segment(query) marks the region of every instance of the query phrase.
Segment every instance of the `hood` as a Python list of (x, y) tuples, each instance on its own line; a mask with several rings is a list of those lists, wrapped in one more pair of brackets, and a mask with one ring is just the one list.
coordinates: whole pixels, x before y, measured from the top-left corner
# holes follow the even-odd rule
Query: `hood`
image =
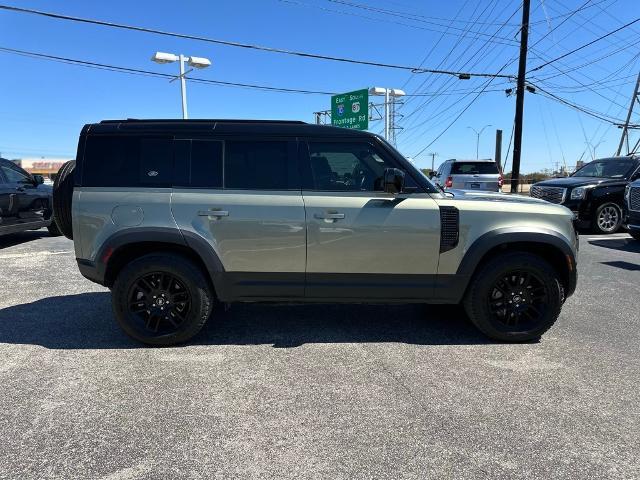
[(575, 187), (589, 185), (596, 185), (612, 183), (626, 182), (626, 180), (622, 178), (613, 178), (591, 177), (581, 177), (577, 176), (573, 177), (558, 178), (546, 180), (533, 184), (539, 186), (568, 187)]
[(516, 203), (550, 205), (549, 202), (528, 196), (515, 194), (510, 194), (494, 192), (488, 192), (467, 190), (449, 189), (448, 188), (447, 193), (451, 193), (455, 196), (450, 200), (471, 201), (490, 201)]

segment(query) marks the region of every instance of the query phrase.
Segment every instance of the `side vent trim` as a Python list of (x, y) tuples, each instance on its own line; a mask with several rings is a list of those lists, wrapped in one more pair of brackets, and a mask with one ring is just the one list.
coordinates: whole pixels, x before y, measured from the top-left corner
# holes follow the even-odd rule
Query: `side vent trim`
[(440, 240), (440, 253), (446, 252), (453, 249), (458, 245), (459, 239), (459, 211), (456, 207), (448, 206), (440, 206), (441, 235)]

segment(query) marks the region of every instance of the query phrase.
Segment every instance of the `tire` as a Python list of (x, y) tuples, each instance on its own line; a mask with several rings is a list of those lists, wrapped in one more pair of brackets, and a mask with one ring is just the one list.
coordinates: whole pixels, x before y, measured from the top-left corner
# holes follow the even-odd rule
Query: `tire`
[(139, 258), (126, 265), (117, 277), (112, 290), (112, 306), (118, 324), (132, 338), (148, 345), (159, 346), (168, 346), (186, 342), (198, 333), (211, 315), (214, 297), (210, 286), (200, 269), (192, 261), (177, 255), (157, 253)]
[(62, 234), (59, 230), (56, 223), (52, 220), (51, 224), (47, 227), (47, 229), (50, 235), (54, 237), (61, 236)]
[(617, 204), (613, 202), (609, 202), (601, 205), (597, 208), (592, 220), (592, 226), (595, 232), (601, 234), (612, 234), (616, 232), (621, 228), (623, 215), (621, 207)]
[(72, 201), (74, 185), (74, 179), (75, 161), (71, 160), (63, 164), (56, 177), (53, 188), (53, 215), (54, 221), (59, 231), (67, 238), (73, 239), (72, 224)]
[[(523, 342), (539, 339), (555, 322), (559, 316), (564, 299), (564, 290), (558, 274), (552, 266), (539, 256), (523, 252), (514, 252), (495, 257), (480, 267), (473, 277), (464, 299), (464, 307), (471, 321), (479, 330), (492, 339), (509, 342)], [(529, 284), (520, 282), (528, 277)]]

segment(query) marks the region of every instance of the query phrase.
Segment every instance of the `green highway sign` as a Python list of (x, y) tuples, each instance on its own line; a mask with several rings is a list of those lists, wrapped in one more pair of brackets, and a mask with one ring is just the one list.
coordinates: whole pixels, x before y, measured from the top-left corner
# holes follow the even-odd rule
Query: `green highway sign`
[(337, 95), (331, 96), (331, 124), (335, 126), (353, 129), (365, 130), (368, 129), (369, 114), (368, 107), (368, 89), (364, 89)]

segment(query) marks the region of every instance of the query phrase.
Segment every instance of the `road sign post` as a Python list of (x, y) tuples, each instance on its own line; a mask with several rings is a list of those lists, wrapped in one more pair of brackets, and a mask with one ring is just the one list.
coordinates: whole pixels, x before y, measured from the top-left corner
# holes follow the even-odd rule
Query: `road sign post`
[(368, 130), (369, 114), (369, 101), (367, 88), (360, 90), (332, 96), (331, 99), (331, 124), (334, 126), (353, 129), (364, 130)]

